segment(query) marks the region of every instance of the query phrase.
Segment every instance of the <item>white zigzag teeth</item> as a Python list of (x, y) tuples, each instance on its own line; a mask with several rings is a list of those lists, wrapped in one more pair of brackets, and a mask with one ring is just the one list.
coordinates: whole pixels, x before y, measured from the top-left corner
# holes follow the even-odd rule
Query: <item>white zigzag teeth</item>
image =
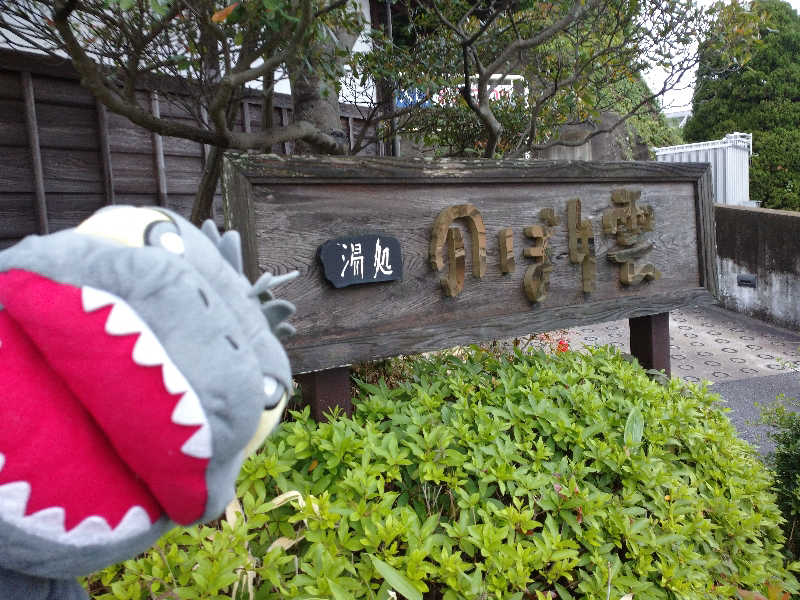
[(114, 530), (104, 518), (99, 516), (89, 516), (68, 532), (65, 529), (65, 510), (61, 507), (50, 507), (25, 517), (26, 506), (30, 495), (30, 485), (24, 481), (0, 485), (0, 518), (30, 534), (44, 538), (52, 542), (81, 547), (94, 544), (106, 544), (119, 542), (145, 532), (150, 528), (151, 522), (146, 510), (140, 506), (133, 506)]
[(48, 537), (54, 532), (59, 533), (64, 532), (65, 512), (63, 508), (59, 507), (52, 507), (38, 511), (23, 518), (22, 521), (25, 530), (43, 537)]
[(145, 329), (141, 331), (133, 350), (132, 357), (134, 362), (143, 366), (152, 366), (161, 365), (168, 361), (165, 350), (157, 339), (150, 331)]
[(188, 390), (175, 407), (171, 416), (172, 421), (177, 424), (191, 426), (206, 425), (207, 421), (199, 400), (193, 390)]
[(31, 487), (25, 480), (0, 485), (0, 518), (28, 533), (42, 537), (54, 542), (77, 546), (84, 546), (92, 544), (104, 544), (123, 540), (145, 532), (151, 527), (151, 521), (146, 511), (141, 505), (130, 508), (116, 528), (112, 530), (105, 519), (99, 516), (90, 516), (68, 532), (65, 529), (65, 510), (61, 507), (50, 507), (25, 517), (26, 506), (30, 497)]
[(108, 539), (112, 533), (110, 526), (104, 518), (99, 516), (91, 516), (86, 518), (65, 535), (72, 543), (76, 543), (81, 539), (93, 539), (97, 540), (104, 539)]
[(124, 335), (138, 333), (142, 331), (144, 324), (130, 307), (122, 301), (118, 301), (114, 305), (107, 319), (105, 326), (106, 332), (111, 335)]
[(172, 394), (182, 394), (190, 388), (188, 381), (170, 360), (162, 365), (162, 376), (166, 389)]
[(82, 287), (81, 291), (83, 310), (86, 312), (91, 312), (98, 309), (115, 303), (119, 299), (105, 291), (90, 287)]
[(99, 516), (90, 516), (85, 519), (61, 538), (62, 543), (79, 546), (97, 543), (106, 543), (123, 540), (145, 532), (149, 529), (151, 523), (146, 511), (141, 506), (133, 506), (126, 514), (116, 528), (112, 530), (106, 520)]
[(174, 408), (171, 417), (172, 421), (178, 425), (202, 427), (186, 441), (181, 449), (184, 454), (198, 458), (210, 458), (212, 453), (211, 432), (208, 421), (198, 397), (186, 378), (169, 358), (163, 346), (149, 327), (124, 300), (107, 292), (84, 285), (82, 289), (82, 302), (84, 311), (91, 312), (105, 306), (113, 305), (105, 324), (105, 331), (111, 335), (122, 335), (139, 334), (132, 352), (132, 361), (141, 366), (161, 366), (163, 383), (169, 393), (183, 395)]
[(128, 537), (142, 533), (148, 530), (151, 526), (151, 522), (148, 514), (144, 508), (140, 506), (133, 506), (125, 515), (114, 531), (115, 534)]
[(201, 459), (212, 457), (211, 429), (209, 425), (205, 423), (185, 442), (181, 448), (182, 453)]
[(0, 486), (0, 517), (11, 519), (21, 519), (24, 515), (31, 490), (30, 485), (25, 481), (19, 481), (5, 484)]

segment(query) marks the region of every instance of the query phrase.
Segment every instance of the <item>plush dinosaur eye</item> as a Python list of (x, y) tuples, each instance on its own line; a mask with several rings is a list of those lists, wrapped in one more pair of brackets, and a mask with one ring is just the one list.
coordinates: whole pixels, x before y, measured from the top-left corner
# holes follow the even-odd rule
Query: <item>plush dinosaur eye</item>
[(170, 220), (166, 221), (154, 221), (147, 226), (144, 233), (144, 241), (147, 246), (151, 246), (160, 247), (174, 254), (182, 255), (186, 249), (176, 224)]
[(263, 390), (267, 400), (265, 403), (265, 409), (271, 409), (278, 405), (285, 393), (283, 386), (278, 383), (275, 379), (269, 376), (263, 376)]

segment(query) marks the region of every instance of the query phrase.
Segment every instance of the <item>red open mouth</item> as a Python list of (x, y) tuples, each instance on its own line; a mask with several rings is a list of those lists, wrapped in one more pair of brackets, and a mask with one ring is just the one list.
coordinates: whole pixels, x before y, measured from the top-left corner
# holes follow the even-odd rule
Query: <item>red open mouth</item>
[(144, 532), (164, 513), (180, 524), (192, 523), (203, 515), (207, 497), (205, 474), (211, 454), (211, 430), (197, 396), (150, 329), (126, 302), (102, 290), (58, 283), (29, 271), (13, 270), (0, 274), (0, 383), (0, 518), (28, 532), (58, 542), (78, 546), (119, 541)]

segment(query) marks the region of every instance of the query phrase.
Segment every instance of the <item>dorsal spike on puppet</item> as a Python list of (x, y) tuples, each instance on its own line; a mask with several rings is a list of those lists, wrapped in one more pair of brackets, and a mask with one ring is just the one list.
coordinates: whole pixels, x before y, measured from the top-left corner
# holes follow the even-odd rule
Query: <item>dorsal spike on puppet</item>
[(220, 253), (237, 272), (243, 273), (243, 264), (240, 234), (236, 231), (227, 231), (222, 236), (218, 245), (218, 249)]
[(218, 231), (216, 224), (212, 220), (208, 219), (202, 224), (201, 231), (213, 242), (215, 246), (219, 245), (221, 237)]
[(281, 323), (275, 328), (274, 333), (277, 337), (281, 339), (291, 337), (296, 333), (296, 329), (290, 324), (286, 322)]
[(265, 316), (266, 316), (271, 328), (275, 330), (276, 326), (287, 319), (295, 313), (295, 306), (285, 300), (278, 299), (276, 300), (271, 300), (262, 305), (261, 309)]
[(268, 272), (263, 273), (253, 285), (250, 292), (250, 296), (258, 296), (262, 294), (267, 294), (271, 299), (274, 297), (270, 291), (273, 288), (296, 278), (299, 274), (296, 270), (282, 275), (275, 276)]

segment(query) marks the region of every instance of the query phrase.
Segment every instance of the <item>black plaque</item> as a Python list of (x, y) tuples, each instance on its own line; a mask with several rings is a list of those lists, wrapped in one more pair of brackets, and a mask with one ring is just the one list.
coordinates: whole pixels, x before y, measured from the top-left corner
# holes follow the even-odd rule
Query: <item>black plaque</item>
[(402, 280), (402, 255), (399, 241), (394, 237), (378, 234), (366, 234), (358, 236), (345, 237), (327, 241), (319, 249), (319, 257), (322, 263), (325, 277), (334, 287), (341, 288), (354, 285)]

